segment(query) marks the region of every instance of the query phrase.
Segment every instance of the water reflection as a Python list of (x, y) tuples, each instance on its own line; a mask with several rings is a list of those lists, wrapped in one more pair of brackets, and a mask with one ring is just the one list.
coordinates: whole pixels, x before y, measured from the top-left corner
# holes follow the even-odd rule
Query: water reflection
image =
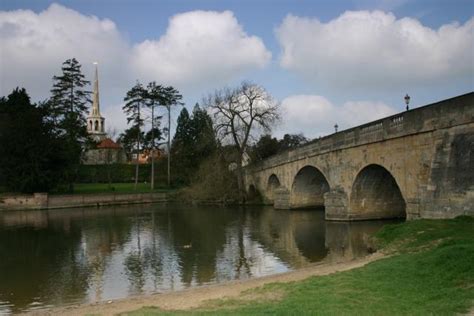
[(181, 289), (198, 285), (236, 279), (242, 279), (286, 271), (323, 260), (337, 261), (355, 258), (367, 254), (367, 237), (387, 222), (338, 223), (325, 222), (323, 211), (275, 211), (270, 208), (216, 208), (186, 207), (175, 205), (139, 205), (130, 207), (114, 207), (95, 209), (77, 209), (46, 211), (17, 211), (0, 213), (0, 314), (42, 308), (46, 306), (107, 300), (139, 294)]

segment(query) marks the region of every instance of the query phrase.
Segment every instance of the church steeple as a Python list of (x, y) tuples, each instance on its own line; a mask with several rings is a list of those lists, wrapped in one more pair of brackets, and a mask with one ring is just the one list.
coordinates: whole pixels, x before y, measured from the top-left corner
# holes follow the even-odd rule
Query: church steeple
[(95, 78), (94, 82), (93, 99), (92, 107), (91, 116), (100, 116), (99, 94), (99, 89), (98, 72), (98, 68), (97, 63), (93, 63), (95, 64)]
[(87, 118), (87, 130), (91, 137), (97, 141), (103, 140), (106, 136), (105, 129), (105, 119), (100, 115), (99, 93), (98, 67), (95, 61), (95, 76), (93, 92), (93, 100), (91, 109), (90, 114)]

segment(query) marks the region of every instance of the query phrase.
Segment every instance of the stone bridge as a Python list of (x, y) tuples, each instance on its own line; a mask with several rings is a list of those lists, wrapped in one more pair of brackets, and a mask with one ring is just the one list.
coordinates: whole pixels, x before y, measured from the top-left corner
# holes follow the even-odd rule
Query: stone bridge
[(327, 220), (359, 220), (389, 218), (449, 218), (464, 214), (474, 215), (474, 92), (414, 109), (317, 139), (303, 146), (274, 156), (245, 168), (245, 180), (249, 194), (259, 193), (265, 202), (279, 209), (308, 208), (325, 208), (325, 215)]

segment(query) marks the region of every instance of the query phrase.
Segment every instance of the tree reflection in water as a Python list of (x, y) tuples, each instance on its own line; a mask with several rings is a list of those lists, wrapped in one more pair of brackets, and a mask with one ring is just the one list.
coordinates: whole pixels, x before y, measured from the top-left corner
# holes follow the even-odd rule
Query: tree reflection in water
[(277, 211), (270, 208), (245, 208), (196, 207), (173, 205), (136, 205), (123, 207), (107, 207), (95, 209), (75, 209), (51, 211), (0, 212), (0, 305), (0, 313), (7, 311), (22, 311), (45, 306), (114, 299), (137, 294), (177, 290), (198, 285), (234, 279), (242, 279), (282, 272), (323, 260), (347, 260), (367, 254), (366, 236), (382, 226), (385, 222), (333, 223), (324, 221), (324, 212), (307, 210)]

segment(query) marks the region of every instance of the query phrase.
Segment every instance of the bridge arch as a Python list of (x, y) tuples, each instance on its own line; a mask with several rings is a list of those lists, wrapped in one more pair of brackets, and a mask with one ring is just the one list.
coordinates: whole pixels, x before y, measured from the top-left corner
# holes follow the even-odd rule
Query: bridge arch
[(256, 186), (257, 185), (251, 184), (248, 186), (247, 195), (247, 200), (251, 202), (257, 202), (261, 200), (261, 195), (259, 191)]
[(324, 207), (324, 194), (330, 190), (329, 182), (323, 173), (317, 168), (308, 164), (299, 170), (294, 178), (291, 189), (290, 200), (290, 204), (291, 208), (313, 208), (311, 207), (319, 208)]
[(377, 164), (370, 164), (361, 169), (358, 173), (353, 183), (350, 198), (350, 212), (356, 216), (360, 216), (364, 218), (406, 218), (406, 203), (399, 186), (394, 177), (385, 167)]
[(279, 188), (281, 185), (280, 181), (276, 174), (272, 174), (268, 179), (267, 183), (266, 192), (266, 196), (269, 201), (269, 202), (273, 203), (274, 201), (274, 196), (275, 190)]

